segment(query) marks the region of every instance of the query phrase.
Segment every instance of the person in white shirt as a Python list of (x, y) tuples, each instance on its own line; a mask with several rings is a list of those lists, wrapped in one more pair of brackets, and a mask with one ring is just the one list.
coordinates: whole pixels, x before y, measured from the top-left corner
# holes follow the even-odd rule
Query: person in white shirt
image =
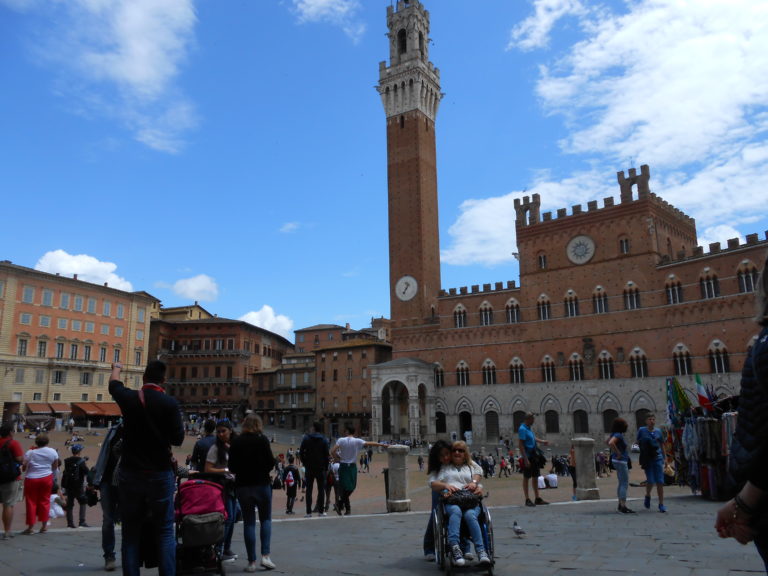
[(478, 495), (482, 495), (482, 486), (480, 480), (483, 474), (482, 468), (473, 461), (466, 443), (462, 441), (457, 441), (452, 444), (451, 451), (451, 461), (429, 476), (429, 483), (433, 491), (440, 492), (445, 500), (445, 512), (448, 518), (447, 533), (448, 544), (455, 565), (464, 566), (466, 562), (460, 546), (460, 531), (462, 518), (466, 524), (474, 544), (480, 565), (491, 565), (491, 559), (486, 551), (478, 518), (482, 508), (479, 503), (472, 508), (464, 509), (457, 505), (448, 503), (450, 496), (460, 490), (468, 490)]
[(371, 446), (386, 447), (385, 443), (367, 442), (354, 436), (355, 430), (351, 424), (346, 424), (345, 429), (347, 436), (338, 439), (336, 444), (331, 452), (332, 457), (339, 460), (339, 498), (336, 507), (337, 514), (342, 515), (342, 507), (345, 515), (351, 515), (350, 497), (356, 488), (357, 476), (357, 461), (359, 453), (364, 447)]

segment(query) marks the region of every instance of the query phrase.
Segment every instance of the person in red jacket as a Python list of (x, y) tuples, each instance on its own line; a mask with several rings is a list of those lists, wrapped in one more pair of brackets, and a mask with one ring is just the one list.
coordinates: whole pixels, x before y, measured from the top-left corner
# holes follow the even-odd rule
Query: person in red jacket
[(13, 426), (9, 424), (0, 427), (0, 450), (7, 450), (10, 452), (11, 460), (16, 463), (17, 472), (15, 478), (6, 482), (0, 483), (0, 501), (2, 501), (2, 516), (4, 532), (1, 539), (6, 540), (12, 537), (11, 530), (14, 514), (14, 506), (18, 502), (21, 491), (21, 480), (20, 467), (24, 453), (20, 443), (13, 438)]

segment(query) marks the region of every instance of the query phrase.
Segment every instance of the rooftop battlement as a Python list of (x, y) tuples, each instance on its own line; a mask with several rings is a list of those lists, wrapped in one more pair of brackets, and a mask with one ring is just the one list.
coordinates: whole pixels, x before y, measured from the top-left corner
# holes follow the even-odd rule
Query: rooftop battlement
[(688, 260), (719, 255), (724, 255), (730, 252), (736, 252), (763, 244), (768, 244), (768, 231), (764, 231), (764, 238), (760, 240), (758, 233), (747, 234), (744, 244), (740, 242), (739, 238), (732, 238), (727, 240), (727, 245), (724, 249), (719, 241), (708, 244), (708, 251), (702, 246), (695, 246), (692, 254), (688, 254), (682, 251), (678, 252), (674, 259), (664, 255), (661, 258), (660, 265), (675, 264)]
[(505, 282), (495, 282), (492, 288), (491, 283), (482, 284), (482, 290), (480, 285), (464, 286), (458, 288), (451, 288), (447, 290), (441, 290), (439, 296), (442, 297), (464, 296), (468, 294), (474, 294), (509, 291), (519, 291), (520, 288), (516, 286), (516, 281), (507, 281), (505, 286)]
[[(695, 226), (695, 220), (660, 197), (650, 191), (649, 183), (650, 177), (650, 170), (648, 165), (642, 165), (639, 174), (635, 168), (629, 169), (627, 177), (623, 171), (617, 172), (617, 178), (620, 189), (619, 205), (616, 204), (613, 197), (604, 197), (602, 209), (598, 205), (598, 200), (593, 200), (588, 202), (585, 210), (582, 204), (572, 205), (570, 215), (567, 208), (561, 208), (556, 210), (554, 217), (551, 211), (540, 213), (540, 194), (533, 194), (530, 198), (526, 196), (521, 200), (515, 198), (514, 203), (516, 215), (516, 226), (520, 228), (607, 209), (611, 209), (617, 206), (643, 201), (648, 201), (665, 212), (671, 217), (689, 226)], [(633, 187), (637, 188), (637, 198), (633, 197)]]

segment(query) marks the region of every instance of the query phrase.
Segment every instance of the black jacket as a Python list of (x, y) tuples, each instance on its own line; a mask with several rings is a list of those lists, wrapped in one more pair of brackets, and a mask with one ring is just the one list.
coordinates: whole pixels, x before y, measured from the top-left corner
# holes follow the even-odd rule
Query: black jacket
[(745, 362), (742, 373), (737, 424), (731, 446), (731, 454), (729, 471), (737, 490), (748, 480), (763, 490), (768, 490), (768, 426), (768, 326), (762, 330)]
[(120, 407), (124, 420), (124, 438), (120, 466), (125, 469), (140, 471), (159, 471), (171, 469), (171, 445), (180, 446), (184, 439), (184, 429), (177, 401), (165, 393), (144, 387), (145, 408), (140, 402), (138, 391), (126, 388), (121, 381), (113, 380), (109, 382), (109, 391)]

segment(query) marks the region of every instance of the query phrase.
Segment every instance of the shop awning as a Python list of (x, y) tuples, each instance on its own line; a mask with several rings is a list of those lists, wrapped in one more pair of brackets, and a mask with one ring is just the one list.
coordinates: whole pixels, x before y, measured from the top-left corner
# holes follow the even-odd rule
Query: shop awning
[(114, 402), (104, 402), (102, 403), (92, 403), (93, 406), (101, 412), (101, 415), (112, 417), (115, 416), (122, 416), (120, 408), (118, 404)]
[(81, 413), (87, 416), (99, 416), (103, 415), (101, 411), (94, 404), (90, 403), (82, 402), (77, 403), (71, 403), (72, 411)]
[(52, 402), (48, 404), (54, 413), (68, 413), (72, 411), (70, 404), (66, 403), (56, 402)]
[(27, 414), (42, 414), (51, 415), (51, 409), (48, 403), (26, 403)]

